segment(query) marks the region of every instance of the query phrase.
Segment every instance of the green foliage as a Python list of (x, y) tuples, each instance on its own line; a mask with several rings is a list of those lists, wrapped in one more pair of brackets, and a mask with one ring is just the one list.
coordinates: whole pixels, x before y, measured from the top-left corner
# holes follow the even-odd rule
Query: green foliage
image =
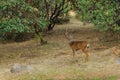
[(25, 35), (26, 32), (26, 34), (29, 33), (34, 33), (35, 31), (34, 26), (35, 28), (34, 24), (37, 23), (37, 25), (38, 29), (42, 29), (49, 23), (44, 19), (42, 18), (42, 14), (40, 17), (39, 15), (41, 14), (34, 9), (36, 9), (35, 6), (34, 6), (26, 1), (24, 0), (1, 0), (0, 3), (0, 38), (6, 39), (8, 36), (8, 35), (14, 38), (16, 36), (22, 33), (24, 33), (21, 35)]
[(76, 2), (71, 1), (77, 9), (78, 11), (79, 9), (78, 13), (80, 20), (84, 21), (85, 22), (89, 22), (94, 23), (96, 27), (100, 30), (105, 31), (109, 29), (111, 29), (115, 31), (120, 31), (120, 25), (118, 24), (120, 21), (120, 13), (119, 15), (120, 11), (120, 2), (117, 0), (76, 0)]
[(34, 33), (36, 34), (42, 32), (43, 29), (47, 27), (50, 27), (52, 29), (56, 23), (55, 22), (59, 16), (64, 15), (62, 14), (68, 13), (68, 12), (70, 9), (71, 8), (67, 6), (69, 5), (67, 0), (0, 0), (0, 38), (5, 38), (6, 35), (7, 37), (7, 35), (12, 33), (13, 37), (14, 35), (13, 36), (14, 32), (16, 34), (21, 33), (19, 34), (24, 33)]
[(41, 17), (49, 22), (47, 23), (49, 23), (47, 27), (48, 27), (48, 30), (52, 30), (58, 19), (59, 18), (61, 17), (62, 19), (64, 15), (67, 14), (71, 7), (69, 4), (70, 3), (66, 0), (42, 0), (35, 3), (38, 4), (37, 8), (40, 14), (40, 15), (44, 15)]
[[(20, 20), (22, 19), (15, 17), (17, 18), (9, 19), (2, 19), (2, 21), (0, 23), (1, 26), (0, 27), (1, 31), (0, 29), (1, 33), (14, 32), (18, 33), (19, 32), (26, 32), (30, 31), (29, 25), (29, 21), (26, 19), (24, 19)], [(24, 25), (23, 23), (24, 21)]]

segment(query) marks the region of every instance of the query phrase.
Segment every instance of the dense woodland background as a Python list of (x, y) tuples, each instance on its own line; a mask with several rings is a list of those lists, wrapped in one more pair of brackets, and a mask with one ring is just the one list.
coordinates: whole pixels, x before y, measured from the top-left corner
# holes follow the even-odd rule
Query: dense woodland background
[[(120, 0), (0, 0), (0, 80), (120, 80), (120, 22)], [(82, 51), (75, 52), (75, 57), (72, 56), (72, 51), (64, 34), (67, 30), (70, 36), (75, 40), (87, 41), (90, 45), (90, 48), (88, 50), (89, 57), (89, 61), (84, 63), (85, 55)], [(117, 56), (113, 54), (117, 52)]]
[(96, 29), (107, 32), (111, 35), (108, 36), (113, 37), (113, 35), (115, 39), (119, 39), (120, 38), (119, 33), (120, 35), (120, 1), (118, 0), (1, 0), (0, 3), (0, 39), (10, 41), (10, 40), (17, 41), (22, 41), (27, 40), (35, 36), (35, 35), (39, 36), (41, 43), (45, 43), (45, 42), (42, 38), (44, 33), (49, 31), (53, 30), (56, 24), (61, 24), (65, 22), (68, 22), (70, 18), (68, 14), (69, 11), (75, 11), (77, 14), (76, 18), (77, 18), (85, 23), (91, 23), (95, 25)]

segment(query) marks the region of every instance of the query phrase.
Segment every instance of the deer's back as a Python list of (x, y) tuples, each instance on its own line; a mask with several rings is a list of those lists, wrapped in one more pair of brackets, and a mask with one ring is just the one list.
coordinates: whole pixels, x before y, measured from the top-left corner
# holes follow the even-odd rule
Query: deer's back
[(84, 50), (87, 46), (87, 42), (85, 41), (71, 41), (69, 44), (72, 49), (75, 50), (81, 50), (79, 49)]

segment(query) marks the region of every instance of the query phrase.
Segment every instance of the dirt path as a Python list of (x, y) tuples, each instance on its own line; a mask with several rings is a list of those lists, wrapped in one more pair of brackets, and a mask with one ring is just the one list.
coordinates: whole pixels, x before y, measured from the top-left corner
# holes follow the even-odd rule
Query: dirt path
[[(17, 63), (29, 65), (30, 64), (34, 69), (30, 75), (34, 76), (34, 74), (39, 74), (44, 76), (44, 79), (42, 80), (46, 80), (46, 78), (51, 79), (51, 78), (56, 80), (60, 79), (62, 80), (68, 78), (74, 79), (80, 76), (88, 78), (84, 80), (86, 80), (90, 79), (93, 77), (113, 76), (118, 77), (114, 80), (118, 80), (120, 79), (119, 74), (120, 76), (120, 64), (117, 63), (117, 57), (109, 53), (108, 49), (118, 43), (113, 42), (109, 42), (105, 44), (104, 43), (106, 42), (101, 42), (101, 34), (104, 34), (93, 29), (93, 25), (89, 24), (86, 26), (85, 26), (80, 22), (75, 19), (69, 22), (71, 23), (62, 25), (57, 25), (53, 31), (54, 32), (49, 33), (50, 35), (45, 36), (45, 39), (50, 42), (48, 44), (43, 46), (39, 46), (38, 41), (34, 40), (24, 42), (20, 43), (2, 44), (0, 44), (0, 55), (2, 56), (1, 58), (0, 72), (0, 80), (17, 80), (22, 77), (20, 76), (22, 75), (18, 75), (11, 73), (10, 72), (11, 65)], [(77, 52), (77, 53), (74, 59), (72, 56), (72, 52), (68, 45), (67, 41), (63, 34), (64, 34), (66, 26), (68, 29), (73, 37), (76, 39), (83, 40), (87, 40), (91, 45), (91, 47), (89, 51), (90, 57), (89, 62), (85, 63), (84, 64), (84, 59), (85, 55), (83, 54), (79, 54), (83, 52)], [(5, 57), (3, 58), (2, 58), (3, 56)], [(25, 78), (28, 79), (30, 78)]]
[[(112, 56), (106, 55), (104, 55), (104, 53), (107, 54), (104, 52), (97, 52), (100, 54), (92, 54), (89, 62), (85, 63), (84, 62), (84, 55), (82, 55), (78, 54), (74, 60), (71, 56), (72, 55), (67, 54), (61, 55), (57, 56), (59, 55), (54, 55), (55, 57), (50, 58), (50, 57), (46, 59), (42, 60), (36, 59), (32, 59), (31, 64), (31, 65), (34, 69), (35, 70), (31, 71), (32, 75), (37, 74), (47, 75), (48, 78), (52, 78), (56, 80), (61, 79), (63, 79), (61, 80), (68, 78), (66, 77), (74, 78), (72, 77), (77, 77), (82, 75), (83, 76), (87, 76), (87, 78), (97, 77), (104, 76), (119, 76), (120, 74), (120, 64), (118, 64), (114, 61), (116, 61), (116, 58)], [(10, 73), (10, 67), (8, 68), (1, 68), (0, 71), (0, 80), (15, 80), (19, 79), (21, 75), (17, 75), (12, 73)], [(22, 63), (27, 65), (29, 64), (27, 61), (26, 63)], [(120, 77), (116, 77), (119, 78), (116, 80), (120, 79)]]

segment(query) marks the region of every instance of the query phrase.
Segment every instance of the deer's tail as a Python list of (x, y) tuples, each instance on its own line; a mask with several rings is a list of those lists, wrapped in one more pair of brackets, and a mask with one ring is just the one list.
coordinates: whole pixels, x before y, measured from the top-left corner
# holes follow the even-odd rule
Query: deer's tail
[(88, 43), (86, 48), (90, 48), (90, 44)]

